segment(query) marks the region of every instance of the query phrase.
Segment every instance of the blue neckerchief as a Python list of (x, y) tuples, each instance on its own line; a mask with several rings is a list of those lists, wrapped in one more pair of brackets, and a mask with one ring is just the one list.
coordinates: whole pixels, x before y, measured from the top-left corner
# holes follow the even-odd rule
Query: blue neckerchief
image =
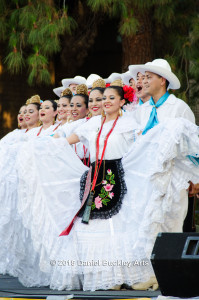
[(140, 106), (144, 104), (144, 103), (141, 99), (140, 97), (139, 100), (139, 104), (138, 102), (139, 106)]
[[(199, 166), (199, 157), (191, 156), (192, 155), (187, 155), (187, 156), (192, 163), (197, 166)], [(196, 153), (196, 155), (197, 155), (197, 154)]]
[(170, 94), (169, 95), (168, 91), (157, 101), (156, 105), (152, 97), (150, 98), (149, 103), (149, 104), (153, 106), (152, 109), (149, 120), (148, 121), (142, 133), (142, 135), (146, 134), (148, 130), (152, 129), (153, 127), (159, 123), (157, 116), (157, 113), (156, 108), (160, 107), (167, 99), (168, 98)]

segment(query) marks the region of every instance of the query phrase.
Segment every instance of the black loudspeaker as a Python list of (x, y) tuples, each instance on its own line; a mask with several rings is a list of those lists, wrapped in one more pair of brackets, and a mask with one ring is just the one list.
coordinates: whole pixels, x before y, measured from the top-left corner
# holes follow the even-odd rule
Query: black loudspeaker
[(154, 246), (151, 257), (151, 261), (159, 286), (161, 292), (163, 296), (188, 297), (194, 297), (199, 296), (199, 233), (160, 233), (157, 237)]

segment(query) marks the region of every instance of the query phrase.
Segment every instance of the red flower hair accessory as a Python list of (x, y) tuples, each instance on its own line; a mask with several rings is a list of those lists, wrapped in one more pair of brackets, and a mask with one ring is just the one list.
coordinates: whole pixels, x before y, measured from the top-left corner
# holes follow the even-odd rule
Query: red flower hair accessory
[(123, 87), (124, 95), (124, 99), (128, 101), (129, 102), (136, 102), (137, 100), (136, 93), (135, 95), (135, 90), (131, 87), (127, 85), (126, 85), (124, 86)]

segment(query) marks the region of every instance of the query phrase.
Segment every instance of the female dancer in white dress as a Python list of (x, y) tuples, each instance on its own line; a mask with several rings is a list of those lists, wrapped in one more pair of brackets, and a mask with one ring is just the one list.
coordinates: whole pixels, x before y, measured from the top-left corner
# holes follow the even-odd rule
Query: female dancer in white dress
[[(73, 96), (70, 103), (71, 113), (71, 120), (72, 122), (64, 124), (60, 129), (57, 134), (60, 136), (64, 136), (66, 137), (72, 134), (77, 127), (84, 123), (92, 116), (96, 115), (101, 114), (101, 104), (103, 89), (101, 86), (105, 86), (105, 82), (101, 79), (100, 81), (96, 81), (93, 86), (95, 89), (94, 93), (92, 97), (88, 96), (88, 90), (86, 85), (82, 84), (77, 86), (76, 90), (77, 94)], [(85, 164), (89, 163), (89, 150), (80, 142), (72, 146), (74, 150), (78, 156)], [(89, 117), (86, 116), (89, 112)], [(97, 97), (97, 100), (94, 98)]]
[(25, 132), (27, 128), (27, 123), (26, 125), (24, 114), (26, 109), (26, 105), (23, 105), (19, 110), (19, 112), (17, 116), (18, 126), (18, 128), (9, 133), (3, 137), (0, 141), (0, 145), (2, 145), (2, 143), (13, 143), (13, 140), (18, 140), (19, 136)]
[(33, 96), (29, 99), (26, 102), (25, 119), (27, 126), (27, 130), (26, 132), (30, 131), (31, 129), (39, 127), (41, 124), (40, 120), (39, 119), (39, 113), (41, 101), (39, 95), (34, 95), (36, 96)]
[[(88, 96), (88, 91), (86, 85), (82, 84), (77, 86), (77, 95), (73, 96), (70, 103), (68, 99), (71, 92), (68, 88), (63, 91), (63, 95), (65, 93), (58, 101), (58, 111), (59, 119), (64, 121), (61, 122), (62, 127), (58, 129), (58, 134), (62, 135), (61, 134), (60, 129), (64, 131), (65, 136), (69, 136), (74, 130), (76, 128), (88, 120), (92, 116), (100, 115), (102, 110), (102, 98), (105, 86), (105, 81), (102, 79), (94, 81), (92, 90)], [(67, 117), (70, 113), (70, 117), (71, 115), (69, 122), (67, 122)], [(70, 104), (70, 111), (68, 107), (69, 102)], [(63, 108), (63, 100), (64, 102), (65, 108)], [(86, 117), (87, 115), (88, 113), (88, 117)]]
[(48, 136), (54, 134), (54, 133), (60, 125), (60, 123), (58, 124), (55, 123), (55, 119), (57, 114), (57, 103), (53, 100), (45, 100), (41, 103), (39, 111), (39, 120), (40, 120), (42, 124), (40, 127), (36, 128), (33, 129), (28, 132), (26, 136), (27, 136), (29, 140), (30, 138), (35, 137)]
[[(21, 277), (24, 269), (28, 272), (28, 276), (26, 275), (25, 277), (31, 276), (31, 269), (35, 271), (35, 267), (31, 268), (32, 264), (35, 265), (36, 263), (37, 257), (34, 252), (32, 248), (30, 240), (24, 240), (26, 234), (29, 239), (29, 232), (27, 231), (24, 233), (21, 228), (21, 237), (18, 237), (17, 241), (21, 240), (20, 251), (18, 251), (18, 247), (16, 247), (15, 258), (13, 254), (12, 260), (15, 261), (12, 270), (10, 267), (6, 270), (12, 275)], [(47, 101), (42, 102), (42, 108), (40, 113), (43, 118), (43, 126), (47, 124), (51, 124), (54, 117), (54, 113), (53, 102)], [(60, 134), (64, 126), (53, 125), (51, 131), (49, 131), (50, 128), (45, 130), (46, 131), (42, 130), (42, 126), (34, 130), (34, 135), (31, 131), (30, 137), (40, 137), (39, 144), (42, 145), (42, 136), (46, 135), (48, 129), (48, 134), (54, 134), (53, 127), (55, 127), (56, 131)], [(27, 150), (26, 155), (30, 155), (31, 165), (35, 164), (34, 163), (34, 156), (31, 156), (31, 145), (35, 142), (31, 142), (29, 137), (28, 142), (26, 142), (21, 148), (25, 147)], [(86, 96), (79, 94), (78, 97), (84, 109), (84, 102)], [(33, 107), (29, 104), (27, 109), (28, 113), (34, 115)], [(29, 194), (34, 193), (34, 189), (36, 189), (36, 183), (34, 188), (29, 190)], [(23, 169), (23, 162), (18, 165), (18, 169)], [(28, 262), (25, 262), (24, 256), (29, 257)], [(74, 124), (70, 123), (66, 123), (69, 127)], [(30, 124), (29, 114), (27, 120)], [(49, 122), (49, 118), (51, 115), (51, 122)], [(34, 182), (34, 178), (32, 176), (32, 183)], [(79, 125), (75, 125), (73, 130)], [(77, 90), (82, 88), (80, 85)], [(46, 148), (45, 153), (49, 152)], [(89, 105), (86, 102), (85, 107)], [(77, 123), (79, 121), (74, 121), (73, 123)], [(46, 112), (44, 117), (43, 112)], [(21, 249), (23, 244), (24, 249)], [(31, 169), (30, 165), (28, 169)], [(38, 281), (39, 279), (39, 273), (38, 275)], [(64, 104), (63, 100), (61, 103)], [(58, 104), (61, 102), (59, 100)], [(71, 130), (67, 132), (71, 132), (72, 128)], [(42, 151), (44, 149), (41, 147)], [(61, 114), (62, 116), (65, 114)], [(47, 111), (50, 110), (50, 112)], [(87, 87), (86, 90), (87, 92)], [(32, 256), (32, 261), (31, 259)]]
[[(79, 126), (86, 121), (86, 116), (88, 112), (88, 93), (86, 85), (82, 84), (77, 86), (77, 90), (78, 94), (73, 96), (72, 95), (71, 90), (67, 88), (63, 92), (66, 94), (58, 100), (58, 109), (59, 119), (62, 120), (61, 125), (58, 130), (57, 132), (57, 136), (64, 136), (64, 137), (68, 136), (72, 133), (75, 128)], [(68, 105), (63, 108), (63, 104)], [(68, 118), (69, 113), (70, 114), (70, 118), (68, 120)]]
[[(102, 100), (103, 94), (106, 84), (103, 79), (99, 79), (93, 82), (92, 89), (88, 98), (88, 91), (86, 85), (82, 84), (77, 86), (77, 95), (72, 98), (71, 104), (71, 108), (73, 108), (73, 113), (75, 116), (76, 121), (66, 122), (68, 123), (62, 121), (61, 125), (55, 137), (63, 136), (66, 137), (70, 136), (76, 128), (85, 122), (89, 119), (94, 116), (101, 115), (102, 109)], [(80, 142), (72, 146), (74, 150), (78, 156), (83, 162), (85, 165), (89, 165), (89, 150)], [(61, 108), (61, 103), (59, 109), (59, 103), (64, 101), (68, 101), (68, 99), (63, 99), (63, 95), (58, 102), (58, 115), (60, 110), (62, 113), (59, 118), (61, 120), (65, 115), (65, 120), (68, 110), (66, 105), (65, 110)], [(68, 95), (68, 92), (71, 92), (70, 89), (66, 89), (62, 92)], [(76, 111), (79, 110), (77, 118), (76, 115)], [(85, 114), (89, 111), (87, 118)], [(85, 110), (86, 107), (88, 110)]]
[[(18, 193), (17, 195), (18, 180), (16, 164), (17, 155), (24, 144), (28, 143), (27, 141), (42, 135), (51, 135), (56, 129), (57, 125), (52, 125), (54, 117), (56, 114), (56, 103), (49, 101), (44, 101), (42, 104), (42, 108), (40, 111), (40, 97), (36, 95), (27, 100), (26, 105), (27, 103), (24, 113), (24, 117), (28, 128), (17, 139), (16, 138), (9, 139), (9, 143), (2, 143), (0, 146), (0, 183), (1, 187), (0, 194), (0, 200), (2, 212), (0, 219), (0, 235), (2, 243), (0, 250), (0, 273), (5, 273), (7, 272), (12, 275), (15, 275), (15, 271), (17, 262), (16, 256), (22, 254), (25, 250), (27, 240), (24, 240), (27, 234), (28, 238), (28, 231), (23, 230), (21, 221), (17, 212)], [(43, 120), (43, 126), (38, 127), (39, 123), (39, 113), (41, 116), (41, 120)], [(46, 130), (42, 130), (44, 126)]]
[[(87, 105), (89, 113), (88, 112), (88, 117), (86, 117), (84, 121), (88, 121), (90, 118), (96, 116), (101, 115), (102, 109), (102, 100), (103, 94), (106, 84), (104, 80), (100, 78), (93, 82), (92, 89), (89, 94), (88, 101), (88, 105)], [(89, 166), (90, 162), (89, 151), (90, 150), (84, 146), (81, 142), (77, 143), (78, 144), (73, 145), (75, 151), (78, 156), (83, 162), (85, 165)], [(73, 129), (73, 132), (71, 130), (70, 133), (71, 134), (75, 131)], [(78, 86), (77, 89), (78, 91)]]
[(57, 102), (57, 106), (58, 118), (61, 123), (62, 126), (67, 123), (71, 121), (71, 115), (70, 102), (72, 97), (72, 93), (70, 89), (68, 88), (66, 88), (61, 94), (61, 96), (59, 100)]
[(102, 101), (103, 95), (106, 85), (105, 81), (101, 78), (96, 80), (93, 83), (92, 88), (89, 94), (89, 103), (88, 101), (89, 115), (91, 117), (101, 115), (102, 111)]
[(24, 141), (25, 137), (31, 129), (36, 128), (39, 124), (39, 118), (40, 98), (37, 94), (26, 101), (26, 105), (25, 105), (20, 109), (18, 117), (18, 122), (21, 129), (17, 129), (12, 132), (5, 137), (0, 141), (0, 183), (1, 187), (0, 192), (1, 214), (0, 219), (0, 235), (2, 243), (0, 250), (0, 273), (5, 273), (7, 269), (7, 265), (10, 264), (10, 268), (12, 268), (12, 253), (15, 249), (16, 235), (14, 232), (16, 233), (18, 229), (18, 216), (16, 208), (17, 200), (17, 183), (16, 164), (16, 160), (17, 154), (20, 148)]
[(18, 128), (24, 130), (22, 129), (26, 129), (27, 127), (27, 125), (25, 121), (24, 114), (26, 109), (26, 105), (24, 105), (20, 108), (17, 118), (18, 124)]

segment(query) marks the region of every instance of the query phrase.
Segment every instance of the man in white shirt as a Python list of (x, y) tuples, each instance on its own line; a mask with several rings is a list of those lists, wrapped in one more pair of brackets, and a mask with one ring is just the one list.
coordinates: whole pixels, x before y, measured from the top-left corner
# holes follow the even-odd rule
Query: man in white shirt
[[(130, 73), (134, 76), (140, 72), (145, 75), (144, 82), (144, 90), (145, 94), (151, 96), (150, 100), (146, 102), (142, 105), (134, 112), (134, 116), (136, 120), (141, 126), (142, 130), (142, 134), (146, 134), (148, 130), (152, 128), (160, 122), (165, 120), (165, 119), (182, 117), (187, 119), (195, 124), (195, 118), (193, 113), (189, 106), (182, 100), (178, 98), (174, 95), (168, 93), (169, 88), (174, 90), (180, 88), (180, 83), (178, 79), (175, 74), (171, 71), (171, 67), (167, 61), (163, 59), (156, 59), (151, 62), (149, 62), (144, 65), (133, 65), (129, 66)], [(186, 211), (188, 204), (188, 193), (186, 190), (182, 190), (180, 195), (181, 199), (181, 203), (180, 204), (184, 211)], [(149, 286), (152, 282), (156, 282), (154, 278), (151, 278), (148, 282), (135, 284), (133, 288), (142, 290)], [(182, 226), (184, 219), (186, 215), (184, 215), (182, 220), (176, 220), (176, 227), (180, 231), (182, 231)]]
[[(136, 120), (141, 126), (143, 130), (146, 126), (149, 120), (154, 104), (156, 105), (161, 98), (166, 94), (169, 89), (180, 89), (180, 83), (178, 79), (175, 74), (171, 70), (171, 68), (167, 61), (163, 59), (155, 59), (154, 61), (146, 63), (145, 65), (133, 65), (129, 66), (130, 73), (134, 74), (140, 72), (145, 75), (144, 84), (144, 89), (145, 93), (152, 97), (154, 103), (148, 101), (142, 105), (136, 110), (135, 115)], [(168, 118), (174, 118), (181, 117), (185, 118), (194, 123), (195, 123), (195, 118), (193, 113), (189, 106), (182, 100), (178, 98), (172, 94), (168, 94), (167, 98), (160, 106), (156, 108), (158, 123)]]

